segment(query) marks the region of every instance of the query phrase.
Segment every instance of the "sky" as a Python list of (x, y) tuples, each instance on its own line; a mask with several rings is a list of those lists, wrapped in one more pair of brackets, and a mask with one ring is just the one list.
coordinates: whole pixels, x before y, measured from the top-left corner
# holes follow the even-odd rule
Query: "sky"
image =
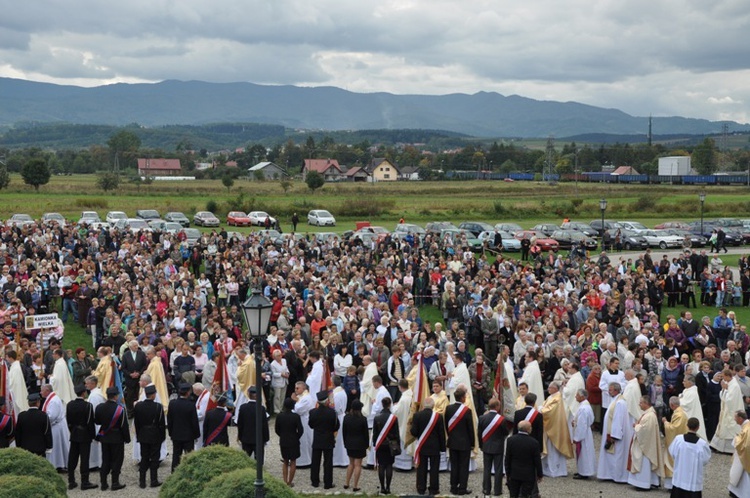
[(750, 4), (745, 0), (525, 0), (456, 0), (129, 0), (25, 1), (0, 0), (0, 76), (88, 87), (114, 83), (155, 82), (170, 79), (308, 86), (334, 86), (357, 92), (387, 92), (397, 94), (434, 94), (494, 92), (543, 100), (572, 101), (621, 110), (636, 116), (681, 116), (750, 123)]

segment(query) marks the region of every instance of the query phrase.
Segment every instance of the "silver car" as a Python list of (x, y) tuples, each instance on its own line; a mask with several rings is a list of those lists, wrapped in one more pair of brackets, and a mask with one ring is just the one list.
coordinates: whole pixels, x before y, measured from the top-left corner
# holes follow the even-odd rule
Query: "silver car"
[(214, 227), (218, 227), (220, 224), (220, 220), (212, 213), (208, 211), (200, 211), (195, 214), (193, 220), (194, 224), (199, 226)]

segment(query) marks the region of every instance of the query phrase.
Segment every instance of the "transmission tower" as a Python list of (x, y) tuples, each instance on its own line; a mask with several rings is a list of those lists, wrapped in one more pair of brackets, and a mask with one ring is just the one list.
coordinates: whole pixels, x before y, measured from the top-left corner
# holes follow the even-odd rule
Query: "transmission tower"
[(551, 177), (553, 169), (553, 165), (555, 156), (555, 142), (554, 138), (551, 134), (548, 138), (546, 148), (546, 161), (547, 171), (546, 173), (547, 177), (547, 181), (552, 181)]
[(722, 132), (720, 144), (720, 166), (723, 171), (725, 166), (725, 160), (729, 149), (728, 145), (729, 127), (729, 123), (724, 123), (722, 126)]

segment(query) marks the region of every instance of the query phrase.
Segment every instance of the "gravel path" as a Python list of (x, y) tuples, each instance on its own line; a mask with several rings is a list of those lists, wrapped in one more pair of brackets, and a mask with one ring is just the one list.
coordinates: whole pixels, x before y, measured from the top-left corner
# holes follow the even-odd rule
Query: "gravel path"
[[(615, 496), (628, 497), (642, 495), (631, 486), (598, 481), (594, 479), (586, 481), (573, 480), (572, 475), (575, 471), (575, 461), (569, 460), (568, 467), (569, 477), (559, 478), (544, 478), (540, 485), (541, 497), (580, 498), (594, 498)], [(158, 496), (158, 489), (147, 488), (143, 490), (138, 487), (138, 469), (132, 458), (132, 446), (127, 444), (121, 482), (127, 485), (126, 489), (117, 492), (96, 490), (84, 491), (77, 489), (69, 492), (69, 497), (82, 497), (91, 498), (115, 496), (152, 497)], [(731, 456), (714, 453), (705, 471), (704, 497), (711, 498), (728, 496), (727, 488), (729, 468), (731, 464)], [(416, 472), (401, 472), (395, 471), (392, 486), (392, 493), (399, 495), (416, 495), (415, 481)], [(266, 464), (263, 470), (280, 479), (281, 475), (280, 455), (276, 436), (271, 429), (271, 441), (266, 448)], [(309, 469), (298, 469), (295, 479), (295, 491), (307, 494), (324, 494), (319, 490), (310, 485)], [(360, 481), (361, 494), (376, 495), (378, 491), (377, 471), (364, 469)], [(335, 489), (325, 493), (331, 495), (343, 495), (351, 493), (342, 487), (345, 481), (345, 468), (334, 468)], [(469, 487), (475, 496), (481, 496), (481, 455), (478, 462), (480, 469), (469, 476)], [(449, 472), (443, 472), (439, 478), (442, 493), (449, 494)], [(160, 480), (164, 480), (168, 477), (171, 455), (162, 463), (159, 473)], [(663, 490), (649, 492), (654, 496), (668, 496), (668, 492)], [(230, 441), (236, 441), (236, 428), (230, 427)], [(99, 482), (98, 473), (90, 479), (95, 483)], [(599, 437), (595, 435), (597, 451), (599, 447)]]

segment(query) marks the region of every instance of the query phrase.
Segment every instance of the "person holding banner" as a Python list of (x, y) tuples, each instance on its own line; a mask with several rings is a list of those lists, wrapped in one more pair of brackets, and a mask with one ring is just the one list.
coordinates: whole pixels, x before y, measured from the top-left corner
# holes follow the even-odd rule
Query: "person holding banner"
[(475, 438), (475, 428), (472, 409), (464, 404), (467, 392), (465, 387), (459, 386), (454, 393), (455, 403), (448, 406), (445, 411), (446, 431), (448, 435), (447, 446), (450, 450), (450, 476), (451, 494), (458, 495), (469, 495), (472, 491), (467, 489), (469, 470), (469, 462)]
[[(481, 416), (478, 421), (479, 444), (483, 454), (483, 477), (482, 484), (483, 494), (498, 496), (502, 495), (503, 462), (505, 441), (509, 433), (509, 421), (503, 416), (501, 403), (498, 399), (493, 397), (488, 403), (489, 411)], [(494, 485), (491, 477), (494, 470)]]
[[(416, 485), (418, 494), (424, 494), (429, 490), (429, 495), (436, 495), (440, 494), (439, 485), (439, 465), (441, 453), (446, 452), (446, 443), (443, 416), (434, 410), (435, 401), (431, 398), (425, 398), (423, 402), (424, 409), (414, 415), (410, 432), (413, 437), (417, 438), (414, 457), (417, 468)], [(427, 483), (428, 468), (429, 470), (429, 489)]]
[(395, 458), (392, 448), (398, 448), (399, 453), (401, 446), (398, 420), (395, 414), (391, 414), (391, 398), (387, 397), (382, 400), (382, 410), (374, 419), (372, 440), (374, 447), (380, 485), (380, 494), (391, 494), (390, 488), (393, 475), (393, 466)]

